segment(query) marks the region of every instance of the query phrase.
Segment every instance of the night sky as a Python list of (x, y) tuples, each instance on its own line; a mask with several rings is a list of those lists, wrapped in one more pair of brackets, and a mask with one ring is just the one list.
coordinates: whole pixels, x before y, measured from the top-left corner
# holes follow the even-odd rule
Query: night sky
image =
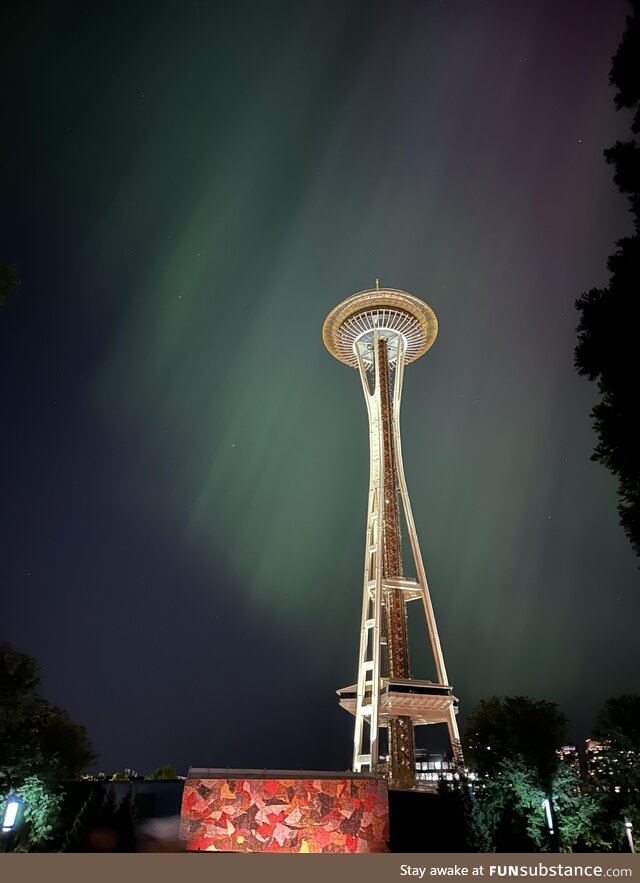
[[(607, 281), (606, 258), (632, 222), (601, 151), (628, 132), (629, 116), (615, 112), (607, 74), (628, 13), (623, 0), (514, 2), (507, 0), (317, 0), (313, 2), (17, 2), (2, 4), (0, 258), (17, 265), (23, 285), (0, 314), (0, 636), (41, 661), (46, 695), (87, 727), (103, 769), (208, 766), (332, 769), (350, 766), (352, 718), (338, 707), (335, 690), (355, 682), (368, 472), (367, 417), (357, 373), (330, 357), (321, 340), (323, 318), (338, 301), (375, 283), (410, 291), (434, 308), (441, 328), (433, 349), (406, 371), (402, 419), (405, 468), (448, 668), (462, 711), (491, 694), (524, 694), (558, 702), (572, 720), (572, 739), (585, 739), (600, 705), (611, 694), (638, 690), (640, 600), (638, 562), (617, 523), (615, 481), (589, 458), (595, 442), (589, 413), (598, 391), (573, 370), (577, 295)], [(413, 639), (414, 676), (428, 676), (425, 635)]]

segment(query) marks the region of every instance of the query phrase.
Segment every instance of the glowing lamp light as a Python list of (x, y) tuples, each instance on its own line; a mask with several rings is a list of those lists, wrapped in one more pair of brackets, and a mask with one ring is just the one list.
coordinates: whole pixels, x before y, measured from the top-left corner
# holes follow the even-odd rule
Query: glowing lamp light
[(543, 804), (542, 804), (545, 809), (547, 821), (548, 826), (550, 834), (554, 834), (553, 821), (552, 819), (550, 799), (548, 797), (543, 800)]
[(21, 801), (13, 797), (6, 805), (2, 826), (2, 833), (10, 832), (15, 826), (19, 810), (21, 805)]
[(626, 833), (631, 853), (635, 853), (635, 847), (632, 834), (633, 829), (633, 825), (631, 821), (628, 817), (625, 817), (624, 826)]

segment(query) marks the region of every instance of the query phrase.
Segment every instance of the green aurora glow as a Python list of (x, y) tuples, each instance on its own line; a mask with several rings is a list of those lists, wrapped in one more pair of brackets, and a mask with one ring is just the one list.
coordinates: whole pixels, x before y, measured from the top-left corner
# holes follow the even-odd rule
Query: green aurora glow
[[(212, 645), (224, 641), (226, 623), (214, 615), (222, 596), (236, 616), (276, 634), (289, 647), (299, 678), (323, 696), (353, 681), (356, 666), (368, 466), (366, 416), (357, 374), (329, 356), (321, 341), (322, 320), (340, 299), (380, 281), (422, 297), (437, 314), (441, 332), (431, 352), (406, 370), (402, 425), (406, 472), (449, 672), (464, 709), (490, 693), (529, 694), (559, 701), (583, 728), (607, 694), (637, 689), (638, 646), (635, 633), (640, 609), (636, 564), (617, 522), (614, 482), (590, 460), (593, 389), (573, 372), (574, 300), (584, 288), (605, 282), (605, 258), (629, 222), (601, 155), (619, 127), (607, 82), (609, 61), (623, 29), (624, 5), (597, 4), (574, 29), (570, 15), (555, 26), (537, 6), (485, 15), (472, 3), (456, 14), (442, 4), (333, 2), (256, 4), (246, 16), (214, 5), (133, 5), (125, 27), (113, 28), (105, 10), (89, 27), (101, 33), (100, 50), (79, 40), (74, 64), (114, 64), (103, 79), (78, 79), (67, 141), (52, 156), (51, 193), (65, 193), (69, 227), (80, 240), (78, 271), (88, 301), (77, 314), (105, 316), (105, 332), (88, 387), (89, 404), (110, 446), (121, 453), (122, 469), (109, 492), (127, 518), (169, 538), (206, 572), (209, 587), (186, 615), (210, 621)], [(572, 70), (560, 50), (569, 33), (578, 46)], [(426, 659), (414, 638), (417, 677)]]
[[(225, 86), (212, 76), (206, 112), (185, 113), (192, 137), (166, 129), (166, 108), (190, 107), (187, 80), (159, 84), (153, 68), (141, 78), (137, 102), (147, 124), (137, 135), (136, 158), (107, 209), (97, 238), (106, 242), (103, 263), (112, 266), (132, 248), (151, 256), (132, 296), (97, 387), (98, 400), (114, 405), (108, 416), (113, 428), (143, 415), (150, 454), (159, 461), (160, 510), (182, 541), (210, 561), (212, 581), (221, 562), (235, 577), (247, 603), (276, 628), (295, 629), (306, 652), (322, 659), (332, 638), (356, 649), (367, 469), (366, 421), (357, 376), (328, 357), (319, 339), (323, 317), (339, 299), (380, 279), (427, 299), (439, 316), (441, 332), (433, 352), (407, 371), (403, 426), (408, 477), (452, 677), (470, 692), (545, 692), (551, 679), (559, 692), (570, 693), (588, 670), (602, 629), (615, 632), (620, 606), (595, 587), (629, 584), (635, 567), (616, 524), (612, 481), (588, 460), (590, 388), (572, 372), (573, 296), (603, 275), (602, 257), (584, 259), (604, 203), (616, 199), (598, 151), (611, 135), (605, 51), (570, 125), (591, 139), (588, 165), (565, 134), (550, 127), (527, 137), (517, 160), (506, 124), (521, 103), (529, 72), (495, 70), (496, 94), (476, 112), (467, 106), (466, 127), (506, 133), (505, 141), (478, 140), (473, 177), (459, 178), (461, 124), (433, 71), (446, 62), (445, 51), (420, 52), (424, 32), (398, 34), (404, 50), (389, 74), (380, 76), (376, 40), (336, 74), (332, 69), (351, 26), (347, 7), (309, 54), (319, 15), (295, 25), (301, 31), (274, 55), (264, 46), (261, 62), (252, 58), (229, 118), (210, 111)], [(571, 229), (562, 250), (575, 256), (559, 265), (555, 239), (534, 212), (546, 203), (534, 194), (537, 186), (557, 199), (560, 216), (589, 201), (591, 220)], [(586, 596), (595, 609), (572, 647), (568, 645), (576, 609)], [(458, 69), (456, 83), (468, 84), (480, 59), (472, 52)], [(538, 158), (541, 151), (566, 155), (554, 170)], [(466, 677), (459, 659), (476, 660)], [(313, 622), (313, 641), (300, 623)], [(609, 677), (619, 670), (619, 648)]]

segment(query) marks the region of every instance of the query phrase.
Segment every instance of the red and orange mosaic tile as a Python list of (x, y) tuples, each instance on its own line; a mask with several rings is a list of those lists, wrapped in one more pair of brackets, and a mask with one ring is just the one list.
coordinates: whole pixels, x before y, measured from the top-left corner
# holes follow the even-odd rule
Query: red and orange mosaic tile
[(308, 778), (277, 779), (273, 778), (193, 778), (185, 782), (182, 806), (180, 835), (189, 851), (333, 853), (386, 852), (389, 834), (387, 782), (373, 778)]

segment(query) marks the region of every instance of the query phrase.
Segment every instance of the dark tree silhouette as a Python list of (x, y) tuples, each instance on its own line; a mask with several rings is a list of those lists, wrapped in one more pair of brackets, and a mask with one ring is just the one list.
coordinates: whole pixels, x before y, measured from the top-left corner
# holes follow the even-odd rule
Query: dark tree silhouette
[(565, 739), (568, 725), (567, 718), (555, 703), (523, 697), (496, 697), (480, 700), (472, 710), (467, 719), (463, 743), (464, 755), (471, 768), (482, 776), (495, 774), (499, 764), (506, 760), (523, 762), (525, 767), (533, 772), (543, 789), (549, 789), (559, 759), (556, 752)]
[(623, 694), (608, 699), (598, 715), (594, 729), (594, 734), (603, 744), (603, 755), (602, 764), (605, 776), (614, 777), (614, 784), (638, 795), (635, 803), (640, 810), (640, 712), (640, 694)]
[(592, 771), (593, 785), (599, 789), (605, 806), (605, 818), (608, 822), (610, 831), (608, 838), (620, 850), (628, 849), (624, 824), (626, 819), (631, 819), (635, 832), (640, 826), (640, 694), (624, 694), (607, 699), (596, 720), (594, 734), (602, 743), (602, 750), (596, 770)]
[(0, 807), (11, 793), (16, 793), (23, 799), (24, 821), (13, 843), (13, 849), (44, 850), (59, 833), (61, 819), (62, 787), (65, 780), (77, 777), (81, 770), (95, 759), (84, 728), (74, 723), (65, 711), (49, 703), (39, 692), (40, 672), (35, 659), (18, 651), (6, 642), (0, 642)]
[(165, 765), (155, 770), (151, 775), (145, 777), (150, 780), (173, 780), (177, 779), (177, 774), (175, 768), (171, 765)]
[(52, 705), (39, 694), (40, 674), (36, 659), (18, 651), (7, 643), (0, 643), (0, 792), (24, 781), (27, 777), (36, 775), (48, 782), (58, 782), (74, 778), (95, 758), (84, 727), (75, 724), (64, 710)]
[(616, 750), (636, 752), (640, 757), (640, 694), (623, 694), (608, 699), (601, 710), (597, 718), (594, 732), (599, 740), (608, 740)]
[[(491, 849), (500, 852), (539, 851), (602, 850), (608, 842), (600, 831), (608, 828), (602, 819), (601, 800), (586, 787), (577, 770), (561, 760), (557, 752), (566, 737), (567, 719), (554, 703), (522, 697), (491, 697), (478, 703), (469, 715), (463, 739), (466, 762), (480, 777), (471, 781), (467, 801), (467, 815), (470, 825), (469, 808), (474, 810), (473, 827), (476, 849), (485, 850), (484, 842), (488, 841)], [(556, 829), (553, 835), (548, 830), (544, 807), (547, 797), (552, 803)]]
[[(617, 241), (617, 251), (609, 258), (608, 265), (611, 277), (607, 288), (594, 288), (582, 294), (575, 304), (580, 314), (575, 364), (579, 373), (598, 383), (601, 398), (592, 411), (598, 441), (592, 459), (602, 464), (618, 478), (620, 522), (630, 541), (636, 555), (640, 556), (640, 417), (638, 406), (638, 391), (640, 387), (640, 350), (637, 330), (640, 325), (640, 147), (635, 139), (619, 142), (605, 152), (606, 161), (615, 167), (614, 180), (620, 191), (628, 197), (634, 221), (634, 234)], [(635, 111), (631, 128), (632, 134), (640, 133), (640, 0), (631, 0), (632, 14), (627, 19), (627, 27), (612, 64), (610, 83), (616, 87), (615, 106)]]
[(553, 782), (559, 760), (556, 750), (563, 742), (567, 728), (567, 719), (554, 703), (522, 697), (493, 697), (479, 701), (468, 716), (462, 742), (466, 762), (480, 777), (478, 796), (489, 837), (495, 850), (511, 852), (543, 850), (548, 839), (543, 808), (544, 797), (552, 794)]

